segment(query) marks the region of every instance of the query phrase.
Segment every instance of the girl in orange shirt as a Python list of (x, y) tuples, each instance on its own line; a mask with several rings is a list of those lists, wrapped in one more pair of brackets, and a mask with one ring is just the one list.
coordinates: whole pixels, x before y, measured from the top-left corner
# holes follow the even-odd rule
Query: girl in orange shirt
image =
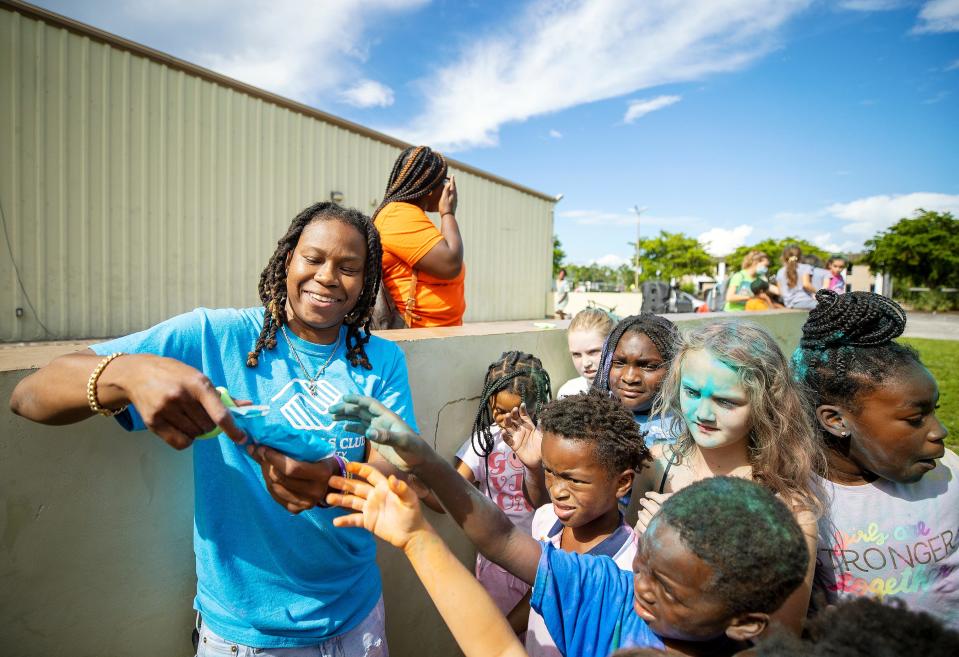
[[(383, 285), (410, 328), (460, 325), (466, 308), (464, 282), (463, 244), (455, 214), (458, 200), (455, 179), (448, 177), (448, 168), (444, 156), (424, 146), (404, 150), (394, 164), (382, 202), (372, 215), (383, 245)], [(438, 230), (426, 212), (439, 212), (442, 224)]]

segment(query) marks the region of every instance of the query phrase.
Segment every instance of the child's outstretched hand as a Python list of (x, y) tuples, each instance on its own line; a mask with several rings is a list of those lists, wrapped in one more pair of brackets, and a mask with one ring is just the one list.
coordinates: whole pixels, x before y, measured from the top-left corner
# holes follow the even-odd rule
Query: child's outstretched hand
[(540, 469), (542, 464), (542, 433), (536, 426), (527, 412), (525, 402), (508, 414), (504, 420), (501, 435), (505, 443), (512, 449), (523, 464), (529, 469)]
[(399, 548), (405, 548), (413, 536), (419, 532), (432, 530), (422, 514), (416, 493), (404, 482), (391, 475), (387, 477), (368, 464), (349, 462), (346, 470), (358, 478), (350, 479), (338, 476), (330, 477), (329, 486), (344, 493), (328, 493), (327, 503), (359, 512), (334, 518), (333, 524), (338, 527), (361, 527)]
[(401, 418), (375, 399), (364, 396), (349, 394), (328, 410), (336, 421), (346, 421), (345, 430), (363, 436), (377, 443), (377, 451), (394, 466), (407, 472), (424, 461), (432, 449)]

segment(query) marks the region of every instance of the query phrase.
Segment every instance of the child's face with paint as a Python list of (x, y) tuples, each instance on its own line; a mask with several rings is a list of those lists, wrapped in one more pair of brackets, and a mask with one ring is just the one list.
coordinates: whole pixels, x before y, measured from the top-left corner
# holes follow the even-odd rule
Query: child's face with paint
[(504, 425), (505, 420), (512, 410), (520, 406), (522, 402), (521, 396), (516, 393), (505, 390), (501, 390), (494, 395), (490, 400), (491, 413), (495, 423), (502, 429)]
[(904, 483), (916, 482), (935, 467), (938, 460), (945, 455), (944, 439), (949, 432), (935, 414), (939, 398), (939, 390), (934, 378), (925, 367), (915, 364), (898, 373), (879, 388), (858, 396), (858, 412), (842, 411), (845, 429), (849, 434), (848, 457), (864, 470), (887, 480)]
[(631, 470), (614, 476), (597, 458), (593, 444), (587, 441), (571, 439), (549, 432), (544, 432), (542, 444), (542, 460), (547, 487), (556, 515), (565, 526), (574, 528), (583, 526), (609, 513), (618, 513), (617, 500), (631, 488), (633, 477)]
[(680, 404), (683, 417), (693, 439), (700, 448), (707, 449), (723, 447), (735, 444), (746, 439), (751, 428), (751, 410), (747, 394), (735, 370), (706, 349), (689, 351), (681, 362), (681, 381)]
[(568, 345), (573, 364), (579, 375), (584, 377), (591, 385), (596, 375), (605, 339), (604, 335), (597, 331), (591, 330), (579, 331), (568, 332)]
[(642, 412), (650, 408), (666, 374), (667, 364), (659, 350), (646, 334), (635, 331), (627, 331), (620, 339), (614, 351), (609, 374), (609, 384), (611, 393), (619, 399), (626, 408), (634, 412)]
[(678, 531), (656, 517), (641, 538), (633, 564), (634, 578), (634, 610), (659, 637), (682, 640), (702, 641), (716, 638), (724, 633), (732, 620), (729, 610), (724, 603), (708, 591), (707, 586), (713, 579), (713, 569), (689, 549), (682, 540)]

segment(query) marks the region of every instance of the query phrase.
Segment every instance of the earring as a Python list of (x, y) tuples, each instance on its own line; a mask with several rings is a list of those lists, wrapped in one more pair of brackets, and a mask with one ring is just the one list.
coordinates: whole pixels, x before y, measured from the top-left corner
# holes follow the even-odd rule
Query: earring
[(847, 437), (848, 436), (848, 432), (847, 431), (843, 431), (839, 434), (843, 437)]

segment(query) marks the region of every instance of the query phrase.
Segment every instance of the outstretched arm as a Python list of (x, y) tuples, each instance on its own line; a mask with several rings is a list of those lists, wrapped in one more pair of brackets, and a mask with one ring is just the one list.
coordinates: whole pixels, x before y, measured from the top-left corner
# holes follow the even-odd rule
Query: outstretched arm
[[(96, 380), (94, 389), (99, 406), (114, 410), (130, 403), (137, 409), (147, 428), (175, 448), (183, 449), (192, 444), (194, 438), (218, 426), (235, 442), (241, 444), (246, 440), (222, 402), (220, 393), (203, 373), (177, 360), (148, 354), (125, 354), (109, 362)], [(24, 379), (16, 386), (10, 400), (11, 411), (37, 423), (60, 425), (75, 423), (94, 415), (87, 397), (87, 387), (92, 373), (105, 359), (89, 350), (62, 356)]]
[(328, 503), (359, 512), (333, 519), (337, 527), (362, 527), (403, 550), (466, 657), (519, 657), (527, 655), (512, 629), (491, 598), (482, 586), (452, 553), (423, 516), (415, 493), (402, 481), (393, 476), (387, 477), (368, 464), (348, 463), (348, 471), (360, 478), (348, 479), (336, 476), (330, 479), (330, 486), (342, 490), (344, 494), (330, 493), (327, 498)]
[(377, 452), (401, 469), (412, 472), (431, 489), (450, 515), (463, 529), (467, 536), (483, 555), (529, 584), (534, 581), (542, 550), (540, 544), (520, 528), (514, 526), (507, 516), (485, 495), (461, 476), (394, 413), (373, 398), (349, 395), (331, 409), (335, 419), (349, 421), (347, 429), (360, 434), (377, 443)]

